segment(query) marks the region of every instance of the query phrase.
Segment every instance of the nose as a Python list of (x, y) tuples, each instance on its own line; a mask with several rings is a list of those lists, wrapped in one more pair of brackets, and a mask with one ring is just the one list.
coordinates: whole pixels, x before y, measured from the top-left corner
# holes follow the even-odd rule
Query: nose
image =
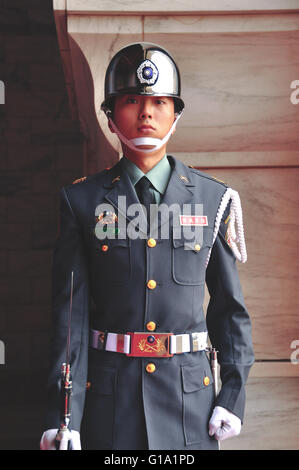
[(145, 99), (141, 101), (140, 111), (139, 116), (140, 119), (147, 119), (147, 118), (151, 119), (152, 117), (152, 109), (151, 104), (149, 100), (145, 98)]

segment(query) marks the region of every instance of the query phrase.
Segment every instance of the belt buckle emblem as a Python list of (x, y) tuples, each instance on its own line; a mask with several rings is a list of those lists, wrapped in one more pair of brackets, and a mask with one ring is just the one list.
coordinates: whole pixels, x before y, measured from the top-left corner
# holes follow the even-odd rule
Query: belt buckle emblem
[(131, 344), (130, 352), (126, 355), (136, 357), (171, 357), (174, 355), (170, 353), (170, 336), (172, 336), (172, 333), (157, 333), (153, 334), (146, 332), (138, 332), (130, 333), (129, 331), (128, 335), (130, 335), (130, 346)]

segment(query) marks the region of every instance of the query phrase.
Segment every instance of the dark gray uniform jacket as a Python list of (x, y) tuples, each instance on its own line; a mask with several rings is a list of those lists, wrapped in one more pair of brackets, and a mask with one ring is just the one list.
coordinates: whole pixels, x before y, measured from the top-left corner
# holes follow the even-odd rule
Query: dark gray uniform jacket
[[(95, 210), (98, 205), (107, 202), (117, 214), (118, 196), (126, 196), (127, 204), (138, 203), (135, 191), (120, 161), (111, 169), (89, 177), (85, 181), (63, 188), (61, 192), (61, 214), (60, 233), (53, 257), (53, 335), (51, 367), (49, 378), (49, 401), (46, 429), (59, 427), (59, 389), (60, 367), (65, 358), (70, 292), (71, 271), (74, 271), (74, 286), (71, 339), (71, 360), (73, 387), (71, 428), (81, 432), (83, 449), (217, 449), (216, 441), (208, 436), (208, 422), (215, 405), (224, 406), (243, 420), (245, 401), (244, 386), (254, 358), (251, 337), (251, 324), (241, 291), (234, 255), (225, 240), (227, 210), (212, 249), (207, 270), (205, 264), (213, 239), (213, 229), (220, 202), (227, 188), (224, 184), (201, 172), (188, 167), (169, 155), (172, 171), (169, 183), (162, 202), (166, 204), (203, 204), (203, 212), (208, 218), (208, 226), (203, 227), (203, 238), (200, 251), (184, 249), (189, 240), (174, 238), (172, 230), (168, 239), (157, 238), (155, 248), (148, 247), (145, 239), (115, 239), (99, 240), (94, 233), (96, 223)], [(211, 369), (205, 352), (184, 353), (168, 358), (148, 358), (130, 357), (120, 353), (89, 349), (89, 328), (118, 333), (147, 331), (146, 325), (150, 321), (157, 323), (156, 332), (190, 333), (208, 330), (211, 342), (219, 352), (222, 385), (219, 396), (215, 399)], [(203, 308), (205, 281), (211, 297), (206, 319)], [(155, 373), (147, 373), (146, 366), (150, 362), (156, 365)], [(151, 279), (156, 281), (156, 289), (149, 289), (146, 282)], [(169, 218), (171, 228), (177, 213)], [(108, 251), (101, 251), (102, 244), (108, 245)], [(209, 385), (204, 384), (204, 377), (210, 377)], [(90, 382), (90, 389), (86, 390), (86, 382)]]

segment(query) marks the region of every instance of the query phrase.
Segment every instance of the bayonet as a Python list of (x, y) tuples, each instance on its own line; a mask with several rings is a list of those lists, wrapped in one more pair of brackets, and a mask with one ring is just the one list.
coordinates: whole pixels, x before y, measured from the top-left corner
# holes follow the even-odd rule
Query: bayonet
[(211, 368), (213, 376), (214, 385), (215, 395), (216, 397), (218, 394), (218, 369), (219, 365), (218, 364), (218, 360), (217, 356), (218, 352), (215, 348), (211, 348), (210, 351), (210, 360)]
[[(210, 347), (208, 349), (210, 357), (210, 364), (213, 377), (215, 396), (216, 398), (219, 392), (218, 379), (219, 368), (218, 357), (218, 352), (216, 348)], [(220, 443), (218, 440), (218, 448), (220, 451)]]

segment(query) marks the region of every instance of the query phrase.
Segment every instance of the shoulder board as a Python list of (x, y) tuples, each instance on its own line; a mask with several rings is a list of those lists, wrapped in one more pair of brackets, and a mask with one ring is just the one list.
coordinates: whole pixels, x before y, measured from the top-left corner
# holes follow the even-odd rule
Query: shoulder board
[(211, 177), (216, 181), (221, 183), (227, 186), (229, 185), (224, 181), (220, 179), (213, 176)]
[(88, 178), (85, 176), (83, 177), (82, 177), (73, 181), (72, 184), (76, 184), (84, 181)]
[(200, 170), (190, 165), (188, 165), (188, 167), (193, 173), (197, 175), (211, 180), (220, 183), (226, 187), (230, 186), (224, 181), (211, 175)]

